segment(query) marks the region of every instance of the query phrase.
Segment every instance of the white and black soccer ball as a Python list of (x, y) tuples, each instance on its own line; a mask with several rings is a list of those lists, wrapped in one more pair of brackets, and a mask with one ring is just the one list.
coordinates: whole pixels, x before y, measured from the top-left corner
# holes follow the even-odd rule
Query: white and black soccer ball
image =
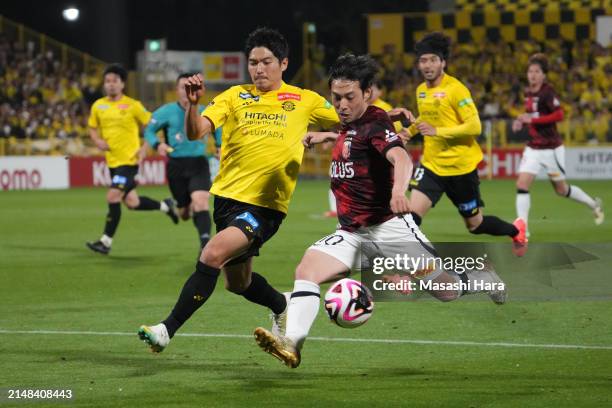
[(360, 282), (352, 279), (346, 278), (338, 281), (329, 288), (325, 295), (325, 308), (331, 321), (343, 328), (354, 328), (363, 324), (371, 317), (374, 307), (374, 303), (372, 295), (369, 289)]

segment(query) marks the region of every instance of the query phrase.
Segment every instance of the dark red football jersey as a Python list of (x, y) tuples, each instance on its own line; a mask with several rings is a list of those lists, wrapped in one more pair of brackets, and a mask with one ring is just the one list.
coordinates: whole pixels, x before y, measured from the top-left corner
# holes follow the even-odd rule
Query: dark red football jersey
[(560, 146), (563, 142), (558, 132), (556, 125), (557, 121), (562, 120), (563, 116), (559, 101), (553, 88), (545, 82), (537, 93), (526, 90), (525, 97), (525, 104), (526, 112), (531, 114), (532, 118), (532, 122), (528, 128), (530, 139), (527, 145), (535, 149), (551, 149)]
[(361, 118), (347, 125), (343, 126), (337, 139), (332, 153), (331, 176), (331, 188), (336, 198), (338, 218), (342, 229), (348, 231), (354, 231), (362, 227), (383, 223), (394, 216), (390, 208), (391, 193), (393, 184), (393, 165), (386, 159), (385, 154), (390, 148), (397, 147), (403, 148), (403, 143), (395, 132), (393, 125), (386, 112), (379, 108), (370, 105)]

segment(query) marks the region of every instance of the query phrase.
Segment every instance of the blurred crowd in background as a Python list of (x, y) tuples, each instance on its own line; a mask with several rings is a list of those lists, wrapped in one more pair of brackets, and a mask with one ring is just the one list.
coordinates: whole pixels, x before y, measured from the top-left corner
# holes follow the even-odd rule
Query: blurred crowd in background
[[(467, 44), (454, 44), (446, 72), (457, 77), (469, 87), (478, 106), (482, 120), (492, 119), (497, 137), (496, 144), (519, 142), (521, 138), (514, 138), (509, 130), (510, 119), (516, 117), (523, 109), (522, 93), (526, 85), (527, 60), (532, 53), (543, 52), (550, 58), (548, 78), (559, 95), (566, 118), (560, 130), (571, 138), (571, 142), (592, 144), (612, 142), (610, 107), (612, 90), (612, 62), (610, 49), (588, 41), (573, 43), (557, 41), (548, 41), (544, 44), (534, 42)], [(20, 149), (29, 149), (28, 153), (69, 154), (87, 154), (95, 152), (87, 142), (87, 121), (89, 105), (102, 96), (100, 67), (83, 70), (74, 64), (63, 67), (58, 57), (52, 51), (40, 52), (34, 42), (19, 43), (0, 35), (0, 137), (13, 142), (10, 154), (21, 154)], [(397, 52), (393, 45), (387, 45), (382, 55), (377, 56), (381, 66), (381, 76), (384, 86), (383, 98), (393, 105), (415, 109), (415, 89), (422, 80), (416, 67), (414, 54)], [(314, 88), (325, 96), (328, 92), (325, 67), (320, 63), (315, 68), (319, 78)], [(320, 56), (314, 60), (321, 62), (324, 58), (324, 47), (320, 46)], [(30, 143), (23, 148), (17, 141), (27, 139)]]

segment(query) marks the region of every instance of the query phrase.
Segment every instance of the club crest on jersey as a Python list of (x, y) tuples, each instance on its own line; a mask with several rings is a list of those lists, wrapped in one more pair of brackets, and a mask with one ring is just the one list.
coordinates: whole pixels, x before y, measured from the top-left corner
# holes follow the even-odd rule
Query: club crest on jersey
[(259, 96), (255, 96), (249, 92), (240, 92), (239, 95), (240, 98), (246, 100), (251, 99), (256, 102), (258, 102), (260, 98)]
[(357, 133), (355, 130), (351, 130), (346, 133), (346, 135), (345, 139), (343, 143), (342, 153), (342, 157), (345, 159), (349, 159), (350, 155), (350, 151), (352, 143), (352, 139)]
[(443, 98), (447, 95), (446, 94), (445, 92), (436, 92), (434, 93), (433, 94), (434, 98)]
[(288, 112), (295, 110), (295, 103), (291, 101), (286, 101), (282, 103), (282, 109)]
[(124, 110), (129, 109), (130, 105), (128, 104), (119, 104), (117, 105), (118, 109)]

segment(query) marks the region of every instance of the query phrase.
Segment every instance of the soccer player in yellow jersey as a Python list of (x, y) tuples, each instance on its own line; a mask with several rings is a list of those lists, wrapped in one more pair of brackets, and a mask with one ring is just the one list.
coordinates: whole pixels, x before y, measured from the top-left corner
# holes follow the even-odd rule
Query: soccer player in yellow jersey
[(203, 90), (203, 78), (199, 75), (190, 77), (187, 82), (187, 92), (190, 102), (186, 115), (186, 134), (191, 139), (197, 139), (223, 125), (223, 132), (220, 169), (210, 191), (215, 195), (213, 217), (218, 232), (203, 249), (195, 271), (186, 282), (175, 306), (166, 320), (156, 326), (141, 326), (138, 336), (147, 343), (155, 353), (162, 351), (175, 333), (185, 322), (211, 296), (221, 269), (224, 274), (227, 289), (253, 302), (270, 308), (273, 314), (273, 332), (280, 333), (284, 331), (287, 303), (286, 297), (269, 285), (264, 277), (251, 270), (252, 257), (257, 256), (262, 245), (275, 234), (286, 214), (295, 187), (304, 149), (301, 141), (310, 123), (331, 128), (339, 123), (338, 116), (330, 103), (314, 92), (283, 83), (282, 76), (288, 65), (288, 43), (278, 31), (260, 27), (248, 36), (245, 47), (252, 84), (235, 86), (217, 96), (200, 116), (197, 110), (197, 101)]
[(85, 243), (93, 251), (106, 255), (110, 252), (112, 241), (121, 217), (121, 200), (131, 210), (160, 210), (171, 218), (174, 223), (178, 223), (178, 218), (175, 212), (173, 202), (170, 198), (160, 202), (147, 197), (138, 195), (135, 189), (137, 185), (135, 177), (138, 172), (138, 165), (146, 155), (146, 146), (141, 147), (139, 135), (141, 130), (149, 121), (151, 115), (140, 102), (123, 94), (127, 73), (125, 69), (118, 65), (110, 65), (105, 70), (103, 76), (103, 85), (106, 96), (97, 100), (92, 106), (88, 123), (90, 136), (97, 147), (104, 152), (111, 177), (111, 185), (107, 193), (108, 212), (103, 235), (98, 241)]
[(439, 200), (445, 192), (464, 219), (467, 229), (474, 234), (486, 234), (511, 237), (514, 243), (513, 250), (518, 255), (522, 255), (526, 249), (525, 222), (519, 218), (512, 224), (490, 215), (484, 216), (481, 209), (484, 205), (480, 194), (477, 167), (483, 156), (481, 149), (476, 140), (481, 133), (481, 125), (477, 109), (469, 91), (460, 81), (444, 72), (449, 55), (450, 39), (440, 32), (427, 34), (415, 47), (419, 70), (426, 81), (417, 87), (416, 95), (419, 115), (416, 121), (407, 131), (409, 138), (420, 132), (424, 137), (423, 154), (420, 165), (415, 171), (411, 183), (411, 206), (416, 223), (420, 225), (423, 217)]

